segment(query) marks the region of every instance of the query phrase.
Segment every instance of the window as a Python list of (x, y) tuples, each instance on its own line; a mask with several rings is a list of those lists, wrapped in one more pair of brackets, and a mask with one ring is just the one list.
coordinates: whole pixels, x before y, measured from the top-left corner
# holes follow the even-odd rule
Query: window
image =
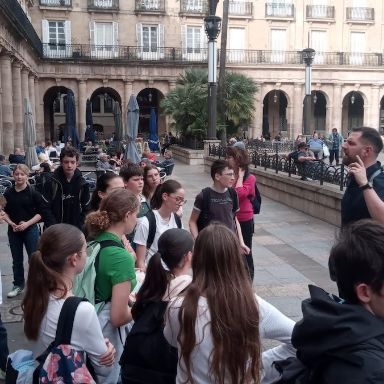
[(282, 63), (285, 61), (286, 39), (286, 30), (280, 29), (272, 29), (271, 32), (271, 63)]
[(350, 39), (351, 39), (350, 44), (351, 49), (350, 62), (351, 65), (363, 65), (364, 63), (365, 41), (365, 33), (363, 32), (351, 32)]
[(149, 60), (156, 60), (164, 57), (164, 26), (160, 24), (156, 24), (150, 25), (138, 23), (136, 27), (137, 33), (137, 37), (139, 49), (139, 54), (141, 58)]
[(245, 50), (244, 52), (245, 46), (245, 28), (229, 28), (229, 50), (227, 56), (228, 62), (244, 62)]
[(207, 40), (202, 26), (182, 26), (183, 58), (184, 59), (192, 61), (201, 61), (207, 58)]
[(314, 50), (315, 48), (316, 54), (314, 60), (314, 64), (323, 64), (324, 62), (324, 53), (326, 50), (326, 31), (311, 31), (311, 45), (310, 45)]
[(43, 44), (44, 54), (49, 57), (56, 58), (68, 57), (72, 56), (71, 37), (71, 21), (64, 21), (42, 20), (42, 30)]
[(202, 12), (203, 10), (203, 0), (186, 0), (186, 11), (195, 12)]
[(98, 58), (112, 58), (118, 56), (117, 40), (118, 32), (118, 22), (90, 22), (90, 29), (91, 51), (91, 56)]
[(312, 0), (312, 14), (311, 16), (315, 18), (326, 18), (327, 16), (327, 9), (329, 4), (328, 1), (330, 0)]

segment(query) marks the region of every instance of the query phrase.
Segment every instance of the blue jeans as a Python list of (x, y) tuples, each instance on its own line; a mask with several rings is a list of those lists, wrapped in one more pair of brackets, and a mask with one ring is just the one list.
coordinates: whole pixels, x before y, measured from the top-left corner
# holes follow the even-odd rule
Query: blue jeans
[(4, 373), (6, 369), (6, 365), (7, 357), (9, 353), (7, 341), (7, 332), (3, 324), (1, 318), (1, 314), (0, 317), (0, 369), (4, 371)]
[(25, 246), (29, 259), (31, 255), (37, 248), (37, 245), (39, 237), (39, 229), (37, 223), (25, 229), (27, 230), (20, 232), (14, 232), (10, 226), (8, 229), (8, 235), (9, 243), (13, 261), (13, 268), (14, 280), (13, 284), (18, 287), (23, 288), (25, 283), (24, 274), (24, 268), (23, 264), (24, 258), (23, 249), (23, 245)]

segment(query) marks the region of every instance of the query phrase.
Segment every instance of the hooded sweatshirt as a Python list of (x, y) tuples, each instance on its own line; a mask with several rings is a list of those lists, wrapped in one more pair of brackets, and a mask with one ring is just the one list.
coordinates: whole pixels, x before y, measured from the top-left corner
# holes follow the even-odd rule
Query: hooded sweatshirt
[(303, 319), (295, 325), (292, 335), (292, 344), (297, 350), (297, 356), (304, 365), (311, 369), (315, 369), (312, 383), (333, 384), (343, 384), (384, 383), (384, 320), (376, 316), (360, 305), (348, 304), (341, 299), (317, 287), (309, 285), (310, 299), (304, 300), (302, 304)]
[(76, 169), (73, 176), (70, 181), (68, 181), (61, 166), (55, 170), (51, 178), (50, 183), (46, 190), (43, 197), (49, 203), (51, 214), (44, 224), (47, 227), (56, 223), (64, 223), (71, 224), (81, 229), (84, 224), (85, 213), (87, 212), (90, 200), (90, 194), (88, 185), (82, 175), (80, 171)]

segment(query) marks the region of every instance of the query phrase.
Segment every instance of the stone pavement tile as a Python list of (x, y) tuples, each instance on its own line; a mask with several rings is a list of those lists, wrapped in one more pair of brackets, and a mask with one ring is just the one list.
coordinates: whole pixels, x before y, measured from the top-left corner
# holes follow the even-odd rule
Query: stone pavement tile
[(276, 285), (281, 283), (279, 279), (265, 269), (261, 269), (255, 268), (254, 285), (255, 286), (265, 286)]
[(302, 283), (309, 282), (307, 278), (301, 273), (291, 266), (287, 264), (280, 264), (282, 265), (278, 266), (265, 267), (265, 270), (280, 281), (282, 283)]
[(276, 237), (271, 235), (267, 235), (261, 236), (257, 234), (258, 235), (254, 235), (253, 241), (254, 241), (260, 245), (267, 245), (280, 244), (284, 244), (284, 242)]
[(303, 299), (307, 298), (308, 295), (301, 297), (286, 297), (272, 296), (263, 298), (267, 300), (271, 304), (277, 308), (288, 317), (290, 318), (299, 316), (301, 313), (301, 303)]
[(328, 268), (328, 260), (331, 248), (333, 244), (333, 240), (331, 243), (329, 240), (323, 241), (325, 240), (314, 240), (310, 242), (298, 242), (289, 244), (300, 252), (305, 254), (316, 262), (322, 265), (323, 267)]

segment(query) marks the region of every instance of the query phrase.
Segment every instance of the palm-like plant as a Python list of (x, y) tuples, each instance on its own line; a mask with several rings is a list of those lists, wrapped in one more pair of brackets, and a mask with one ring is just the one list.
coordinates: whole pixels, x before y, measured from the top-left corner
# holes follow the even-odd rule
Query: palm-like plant
[[(208, 124), (207, 97), (207, 71), (202, 69), (189, 69), (177, 80), (177, 86), (167, 94), (161, 103), (164, 113), (172, 117), (173, 119), (172, 127), (178, 132), (185, 136), (193, 136), (199, 139), (205, 138)], [(254, 95), (257, 91), (257, 87), (253, 80), (241, 74), (233, 73), (227, 73), (225, 84), (225, 98), (224, 103), (226, 120), (236, 127), (236, 128), (243, 124), (247, 124), (251, 119), (255, 108), (253, 102)]]

